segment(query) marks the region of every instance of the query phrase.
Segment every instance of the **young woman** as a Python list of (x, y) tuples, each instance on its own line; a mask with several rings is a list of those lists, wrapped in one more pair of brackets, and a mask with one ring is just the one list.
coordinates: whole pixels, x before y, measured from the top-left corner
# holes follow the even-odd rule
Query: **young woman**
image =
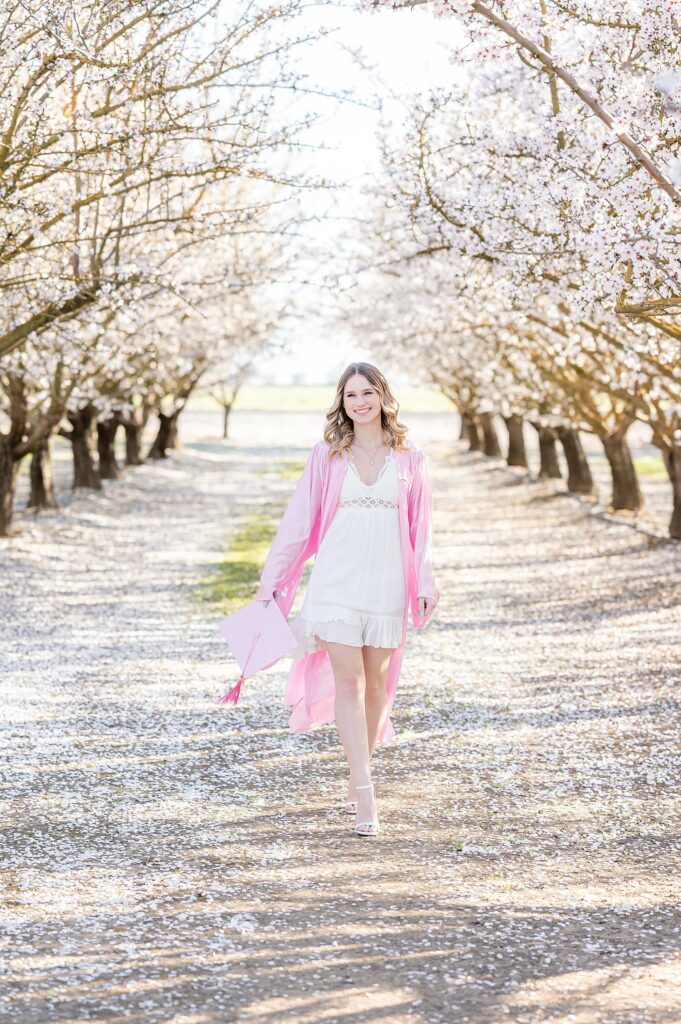
[(289, 674), (285, 700), (291, 708), (290, 731), (299, 733), (335, 719), (350, 770), (346, 812), (356, 815), (355, 832), (366, 837), (380, 831), (369, 761), (377, 743), (387, 743), (395, 735), (390, 716), (402, 662), (409, 610), (416, 629), (425, 626), (441, 596), (434, 579), (431, 552), (432, 499), (425, 455), (407, 436), (407, 428), (397, 420), (398, 405), (383, 374), (371, 363), (357, 362), (347, 367), (339, 379), (335, 400), (326, 415), (325, 439), (315, 444), (286, 509), (265, 562), (256, 599), (275, 599), (285, 617), (290, 612), (306, 560), (316, 555), (302, 607), (290, 625), (299, 642)]

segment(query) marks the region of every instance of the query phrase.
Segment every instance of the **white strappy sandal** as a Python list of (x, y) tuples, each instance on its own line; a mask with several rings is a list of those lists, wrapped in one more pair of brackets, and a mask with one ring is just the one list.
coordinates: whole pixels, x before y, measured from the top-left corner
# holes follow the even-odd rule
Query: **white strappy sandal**
[[(355, 831), (358, 835), (365, 836), (373, 836), (378, 834), (380, 828), (378, 819), (368, 820), (370, 821), (357, 822), (355, 825)], [(354, 787), (358, 791), (364, 789), (372, 788), (374, 784), (370, 782), (370, 784)]]

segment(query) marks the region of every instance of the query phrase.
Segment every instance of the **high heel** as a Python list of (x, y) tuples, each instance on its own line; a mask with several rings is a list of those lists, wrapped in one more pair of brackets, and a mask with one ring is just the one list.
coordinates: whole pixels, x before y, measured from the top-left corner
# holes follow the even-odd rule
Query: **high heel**
[[(378, 834), (380, 828), (378, 819), (375, 819), (367, 821), (357, 822), (355, 826), (355, 831), (358, 835), (365, 836), (373, 836)], [(368, 789), (373, 787), (373, 783), (361, 786), (355, 786), (356, 790)]]
[[(348, 796), (343, 802), (344, 808), (344, 812), (349, 815), (353, 815), (356, 814), (357, 806), (357, 802), (356, 798), (352, 799)], [(348, 787), (348, 793), (355, 786), (349, 784)]]

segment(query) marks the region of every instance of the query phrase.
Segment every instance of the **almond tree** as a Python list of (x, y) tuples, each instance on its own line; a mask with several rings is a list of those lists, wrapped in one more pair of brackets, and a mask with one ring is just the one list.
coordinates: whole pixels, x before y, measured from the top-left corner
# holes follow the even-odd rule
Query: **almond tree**
[[(597, 428), (613, 471), (613, 502), (628, 508), (640, 505), (640, 493), (626, 443), (626, 428), (637, 417), (650, 424), (654, 437), (666, 437), (665, 460), (674, 484), (675, 447), (678, 443), (679, 335), (668, 319), (679, 293), (678, 216), (675, 188), (665, 188), (677, 171), (679, 127), (678, 80), (674, 70), (678, 54), (673, 13), (657, 4), (639, 17), (602, 18), (593, 5), (554, 3), (503, 3), (494, 8), (528, 32), (541, 32), (542, 44), (570, 70), (572, 85), (541, 61), (518, 60), (517, 50), (493, 41), (499, 26), (476, 38), (466, 52), (474, 54), (466, 87), (416, 108), (407, 132), (386, 144), (386, 181), (378, 186), (401, 216), (396, 217), (384, 252), (375, 254), (376, 263), (412, 280), (416, 261), (448, 258), (445, 272), (439, 269), (441, 287), (456, 297), (458, 317), (477, 292), (469, 315), (510, 323), (541, 368), (546, 345), (554, 358), (564, 349), (579, 373), (555, 386), (557, 402), (563, 386), (609, 394), (611, 410), (621, 410), (615, 421), (602, 417)], [(606, 106), (635, 130), (637, 150), (643, 139), (663, 172), (661, 177), (620, 138), (574, 85), (577, 75), (587, 75), (601, 113)], [(622, 315), (643, 320), (656, 330), (630, 330)], [(458, 5), (470, 24), (480, 5)], [(665, 429), (657, 433), (652, 416), (664, 410)], [(664, 395), (653, 410), (645, 397), (649, 390)], [(485, 307), (490, 275), (497, 300)], [(386, 243), (384, 217), (376, 233)], [(582, 430), (597, 427), (581, 416)], [(453, 13), (453, 5), (439, 4), (442, 13)], [(671, 532), (679, 533), (674, 515)], [(537, 313), (530, 331), (526, 324)]]
[[(99, 476), (92, 450), (99, 417), (98, 443), (107, 474), (114, 474), (112, 416), (129, 417), (130, 460), (139, 437), (136, 420), (159, 402), (157, 379), (150, 397), (151, 373), (159, 377), (159, 348), (145, 332), (132, 336), (121, 323), (122, 314), (139, 308), (141, 326), (147, 308), (164, 294), (163, 310), (170, 319), (186, 315), (189, 288), (198, 309), (201, 290), (219, 284), (230, 294), (224, 267), (221, 282), (199, 278), (225, 239), (286, 234), (300, 212), (293, 211), (265, 223), (268, 212), (288, 202), (301, 180), (286, 171), (285, 157), (305, 123), (277, 109), (277, 91), (296, 87), (289, 66), (298, 38), (284, 28), (300, 8), (298, 1), (282, 4), (242, 0), (229, 6), (208, 2), (179, 7), (163, 2), (133, 3), (124, 0), (114, 8), (88, 3), (71, 4), (63, 14), (48, 2), (10, 5), (0, 33), (7, 54), (0, 104), (0, 205), (4, 227), (0, 231), (0, 357), (0, 401), (7, 429), (0, 433), (0, 532), (8, 532), (18, 461), (34, 452), (36, 505), (54, 503), (49, 487), (49, 436), (59, 427), (74, 444), (75, 485), (98, 486)], [(140, 353), (146, 384), (138, 407), (115, 395), (116, 384), (134, 373), (135, 353)], [(278, 273), (277, 261), (259, 263), (259, 282)], [(209, 366), (216, 353), (201, 352), (190, 374)], [(168, 354), (164, 337), (162, 366), (185, 365)], [(178, 326), (166, 319), (170, 338)]]
[[(663, 130), (647, 95), (641, 104), (639, 98), (653, 87), (672, 99), (671, 110), (681, 85), (676, 69), (681, 11), (677, 0), (653, 0), (645, 5), (623, 3), (615, 13), (609, 0), (498, 0), (494, 4), (477, 0), (359, 0), (358, 6), (363, 9), (430, 7), (437, 16), (458, 18), (467, 35), (456, 56), (464, 62), (493, 58), (507, 66), (518, 61), (531, 71), (545, 75), (551, 91), (552, 112), (557, 118), (561, 111), (561, 95), (567, 93), (607, 129), (616, 143), (616, 153), (645, 174), (677, 207), (681, 204), (680, 175), (676, 155), (676, 137)], [(644, 69), (656, 71), (658, 76), (641, 84), (641, 73)], [(625, 83), (635, 86), (631, 91), (623, 87)], [(615, 81), (621, 86), (618, 92), (613, 88)], [(565, 143), (564, 131), (559, 140)]]
[(0, 29), (0, 44), (11, 59), (5, 63), (0, 90), (0, 289), (4, 298), (0, 320), (0, 355), (48, 329), (56, 319), (69, 320), (114, 290), (131, 287), (155, 272), (152, 248), (141, 262), (128, 262), (123, 243), (164, 226), (180, 226), (192, 208), (198, 208), (211, 184), (229, 179), (267, 178), (267, 155), (289, 144), (298, 126), (287, 121), (271, 124), (276, 89), (296, 85), (288, 66), (296, 40), (288, 33), (273, 35), (299, 11), (297, 0), (278, 5), (237, 0), (227, 8), (211, 0), (180, 6), (155, 0), (104, 5), (85, 1), (60, 9), (48, 2), (11, 3)]

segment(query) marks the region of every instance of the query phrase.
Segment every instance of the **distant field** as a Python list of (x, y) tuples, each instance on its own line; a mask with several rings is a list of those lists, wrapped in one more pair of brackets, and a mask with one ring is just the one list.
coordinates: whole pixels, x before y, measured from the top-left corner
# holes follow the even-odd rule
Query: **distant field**
[(668, 475), (664, 463), (662, 455), (649, 455), (644, 457), (634, 458), (635, 469), (639, 475), (643, 475), (668, 479)]
[[(245, 411), (288, 411), (292, 412), (321, 411), (328, 409), (333, 400), (335, 388), (331, 386), (245, 386), (239, 393), (234, 409)], [(445, 412), (454, 411), (451, 403), (439, 392), (428, 388), (396, 388), (401, 412)], [(195, 411), (212, 411), (220, 407), (208, 394), (198, 394), (189, 404), (189, 408)]]

